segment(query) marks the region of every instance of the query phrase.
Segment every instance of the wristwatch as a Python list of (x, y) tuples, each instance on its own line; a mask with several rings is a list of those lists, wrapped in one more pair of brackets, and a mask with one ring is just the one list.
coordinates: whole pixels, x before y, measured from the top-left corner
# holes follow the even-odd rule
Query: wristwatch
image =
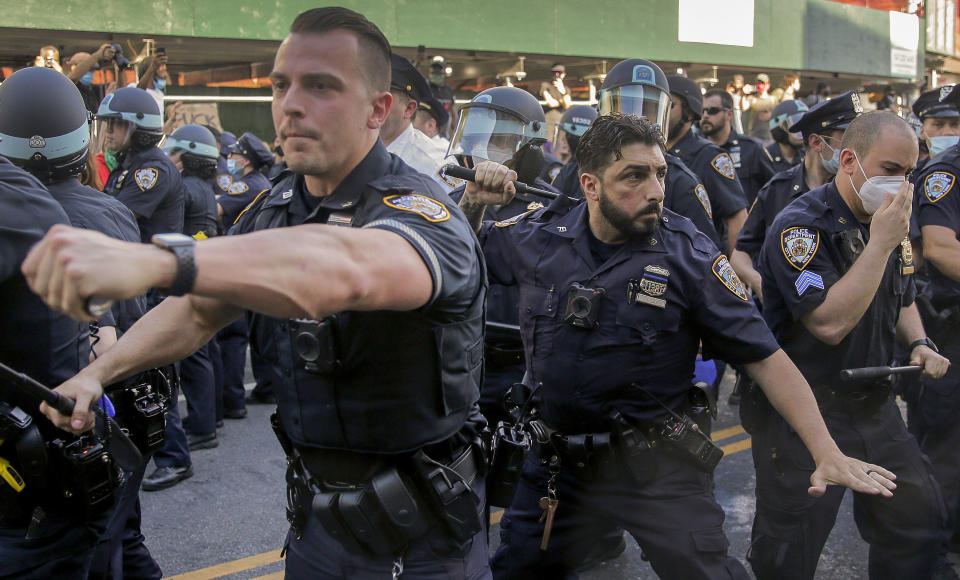
[(172, 285), (167, 289), (161, 289), (162, 292), (170, 296), (182, 296), (192, 291), (197, 275), (197, 269), (194, 257), (194, 249), (195, 241), (192, 237), (179, 233), (164, 233), (152, 235), (151, 241), (156, 247), (172, 252), (177, 258), (177, 273)]
[(909, 345), (909, 352), (912, 352), (917, 346), (924, 345), (928, 347), (935, 352), (939, 354), (939, 350), (935, 343), (929, 338), (925, 337), (917, 340), (913, 342)]

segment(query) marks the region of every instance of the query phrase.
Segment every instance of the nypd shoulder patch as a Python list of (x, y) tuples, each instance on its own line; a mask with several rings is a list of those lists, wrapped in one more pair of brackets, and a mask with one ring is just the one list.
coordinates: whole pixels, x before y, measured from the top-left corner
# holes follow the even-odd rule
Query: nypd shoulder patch
[(230, 187), (233, 183), (232, 176), (228, 174), (221, 174), (217, 176), (216, 181), (218, 187), (225, 192), (228, 192)]
[(533, 209), (532, 210), (522, 213), (507, 219), (496, 222), (494, 224), (495, 227), (507, 227), (515, 224), (522, 220), (526, 216), (537, 210)]
[(239, 195), (245, 193), (249, 190), (249, 186), (246, 182), (242, 181), (236, 181), (231, 184), (226, 192), (231, 195)]
[(954, 175), (950, 173), (941, 171), (936, 171), (927, 176), (924, 181), (924, 192), (926, 197), (932, 202), (937, 202), (951, 191), (955, 183), (956, 179)]
[(388, 206), (392, 208), (417, 214), (431, 222), (442, 222), (450, 219), (450, 213), (444, 204), (431, 198), (422, 195), (414, 194), (405, 194), (403, 195), (394, 195), (384, 198), (384, 203)]
[(734, 270), (726, 256), (721, 254), (714, 262), (712, 267), (712, 271), (723, 284), (726, 287), (735, 295), (743, 301), (748, 301), (749, 299), (746, 288)]
[(808, 288), (813, 287), (823, 290), (825, 288), (823, 280), (820, 275), (810, 271), (803, 271), (794, 283), (799, 297), (803, 295), (803, 294)]
[(781, 249), (786, 259), (791, 265), (799, 270), (803, 270), (808, 265), (815, 255), (818, 249), (819, 243), (819, 234), (818, 230), (804, 227), (792, 227), (781, 232)]
[(702, 184), (697, 184), (694, 190), (696, 196), (704, 208), (708, 216), (712, 219), (712, 208), (709, 197), (705, 188)]
[(547, 174), (550, 179), (550, 183), (553, 183), (555, 180), (560, 171), (562, 167), (563, 166), (557, 166), (549, 170)]
[(153, 168), (141, 168), (134, 172), (134, 179), (141, 191), (146, 191), (152, 189), (157, 183), (159, 174), (157, 169)]
[(455, 189), (465, 182), (464, 180), (450, 176), (446, 175), (442, 166), (438, 171), (437, 175), (441, 180), (451, 188)]
[(728, 153), (722, 153), (714, 157), (711, 163), (718, 173), (731, 180), (735, 180), (736, 176), (734, 166), (734, 162)]

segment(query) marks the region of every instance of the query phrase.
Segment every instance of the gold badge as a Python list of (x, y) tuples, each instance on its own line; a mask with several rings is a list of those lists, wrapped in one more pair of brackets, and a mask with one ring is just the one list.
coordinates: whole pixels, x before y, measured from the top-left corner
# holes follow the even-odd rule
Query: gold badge
[(908, 275), (913, 274), (915, 270), (913, 258), (912, 245), (907, 235), (900, 243), (900, 270), (902, 275)]

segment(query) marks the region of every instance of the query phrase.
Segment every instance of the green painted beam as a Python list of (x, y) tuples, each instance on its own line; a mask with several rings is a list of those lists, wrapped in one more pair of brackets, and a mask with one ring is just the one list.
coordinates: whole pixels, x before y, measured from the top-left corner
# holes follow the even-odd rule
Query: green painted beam
[[(597, 0), (587, 3), (564, 0), (486, 0), (479, 4), (471, 0), (345, 0), (338, 3), (361, 12), (378, 25), (394, 45), (411, 47), (423, 44), (433, 49), (479, 50), (526, 54), (545, 54), (608, 58), (645, 57), (651, 60), (887, 76), (889, 69), (889, 18), (886, 12), (820, 0), (754, 0), (754, 47), (742, 47), (678, 41), (678, 0)], [(87, 0), (59, 0), (54, 10), (48, 0), (17, 0), (17, 10), (4, 11), (4, 27), (240, 39), (279, 40), (285, 36), (294, 17), (304, 10), (328, 3), (305, 0), (100, 0), (93, 9)]]

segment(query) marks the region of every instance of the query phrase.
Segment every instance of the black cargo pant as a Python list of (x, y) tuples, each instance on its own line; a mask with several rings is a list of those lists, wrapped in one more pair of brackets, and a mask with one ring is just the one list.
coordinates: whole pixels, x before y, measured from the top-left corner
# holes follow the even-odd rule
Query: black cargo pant
[[(844, 454), (888, 468), (898, 476), (893, 498), (862, 494), (854, 494), (854, 517), (861, 535), (869, 544), (869, 575), (871, 579), (923, 579), (931, 576), (945, 532), (945, 509), (939, 487), (932, 475), (930, 465), (915, 439), (906, 429), (896, 404), (890, 399), (872, 414), (824, 413), (824, 419), (831, 434)], [(752, 448), (756, 471), (757, 504), (748, 559), (758, 580), (810, 580), (814, 577), (819, 557), (836, 519), (845, 488), (831, 485), (823, 497), (815, 498), (807, 494), (815, 464), (799, 437), (779, 414), (772, 413), (764, 427), (753, 434)]]

